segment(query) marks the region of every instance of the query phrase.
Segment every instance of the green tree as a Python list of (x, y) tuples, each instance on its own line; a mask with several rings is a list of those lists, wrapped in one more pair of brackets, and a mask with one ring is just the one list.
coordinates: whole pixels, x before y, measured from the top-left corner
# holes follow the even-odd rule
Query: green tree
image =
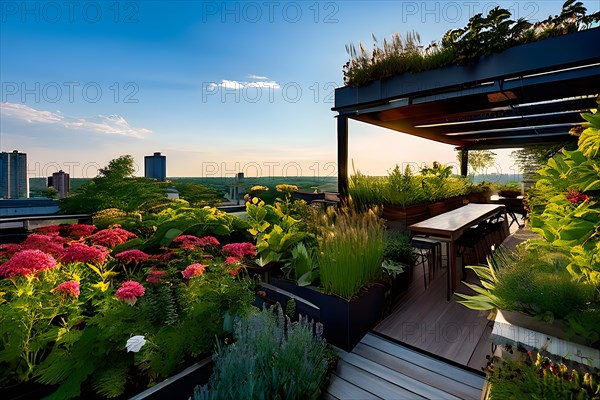
[(510, 155), (515, 161), (526, 180), (527, 179), (532, 177), (548, 160), (550, 158), (556, 154), (563, 146), (562, 144), (543, 144), (539, 145), (531, 145), (518, 150), (512, 151)]
[[(489, 150), (468, 150), (468, 166), (470, 166), (474, 174), (483, 172), (485, 168), (489, 167), (493, 165), (496, 159), (496, 153)], [(462, 157), (462, 150), (457, 150), (457, 158), (460, 164)]]
[(99, 175), (87, 182), (71, 194), (61, 200), (61, 212), (66, 213), (93, 213), (103, 209), (116, 208), (126, 211), (133, 211), (139, 209), (145, 204), (155, 204), (168, 201), (166, 194), (167, 184), (163, 182), (158, 182), (152, 179), (133, 176), (134, 168), (133, 159), (129, 154), (110, 161), (108, 166), (99, 170)]
[(112, 178), (117, 179), (128, 178), (133, 177), (135, 170), (133, 157), (130, 155), (124, 155), (110, 161), (107, 167), (99, 169), (99, 176), (107, 178)]

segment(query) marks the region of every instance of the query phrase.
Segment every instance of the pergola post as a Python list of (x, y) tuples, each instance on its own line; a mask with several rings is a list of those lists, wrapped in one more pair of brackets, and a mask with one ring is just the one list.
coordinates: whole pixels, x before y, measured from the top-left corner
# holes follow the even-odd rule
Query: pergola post
[(461, 164), (460, 168), (461, 174), (465, 178), (468, 174), (468, 150), (462, 147), (461, 152)]
[(348, 116), (339, 115), (337, 118), (337, 137), (338, 147), (337, 151), (338, 163), (338, 190), (341, 201), (346, 201), (348, 194)]

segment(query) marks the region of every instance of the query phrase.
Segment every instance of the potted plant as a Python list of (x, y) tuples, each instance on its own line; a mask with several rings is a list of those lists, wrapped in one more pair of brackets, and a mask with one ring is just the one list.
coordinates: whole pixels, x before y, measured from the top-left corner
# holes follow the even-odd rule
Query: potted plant
[(451, 168), (435, 162), (432, 167), (426, 167), (422, 168), (419, 175), (414, 175), (409, 165), (402, 171), (398, 165), (388, 173), (388, 177), (369, 177), (357, 172), (349, 178), (349, 192), (354, 205), (359, 209), (366, 210), (373, 206), (382, 207), (382, 218), (388, 221), (388, 225), (399, 224), (398, 228), (403, 229), (410, 225), (424, 220), (434, 215), (460, 207), (464, 204), (469, 189), (467, 179), (450, 176)]
[(279, 278), (272, 278), (271, 283), (319, 307), (324, 336), (330, 343), (349, 351), (379, 319), (384, 305), (384, 285), (379, 283), (382, 273), (384, 225), (374, 211), (361, 212), (346, 208), (335, 210), (330, 208), (327, 213), (323, 213), (320, 218), (318, 240), (319, 245), (316, 260), (318, 266), (319, 286), (299, 286), (294, 282)]
[(521, 192), (520, 185), (516, 182), (508, 182), (508, 183), (497, 185), (496, 189), (500, 197), (509, 198), (516, 198), (522, 194)]

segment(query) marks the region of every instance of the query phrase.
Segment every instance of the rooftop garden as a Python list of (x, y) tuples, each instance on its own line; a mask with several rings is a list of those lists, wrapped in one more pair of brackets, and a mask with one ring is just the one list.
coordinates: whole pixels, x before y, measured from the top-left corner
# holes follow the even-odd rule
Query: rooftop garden
[(496, 7), (485, 16), (478, 14), (472, 17), (464, 28), (449, 30), (439, 42), (434, 41), (426, 46), (421, 45), (419, 33), (410, 32), (404, 37), (397, 33), (389, 40), (385, 39), (381, 45), (373, 34), (373, 50), (369, 51), (360, 42), (357, 49), (353, 43), (345, 46), (350, 59), (343, 67), (345, 85), (354, 87), (366, 85), (373, 81), (407, 73), (414, 73), (443, 67), (448, 65), (474, 62), (483, 56), (501, 52), (511, 47), (577, 31), (587, 29), (600, 20), (600, 11), (586, 16), (587, 10), (582, 3), (574, 0), (568, 0), (563, 5), (561, 13), (540, 22), (532, 23), (523, 19), (512, 20), (510, 10)]
[[(20, 392), (35, 389), (31, 396), (61, 399), (95, 396), (110, 398), (128, 396), (152, 386), (200, 359), (215, 353), (214, 376), (205, 388), (197, 390), (196, 399), (219, 391), (225, 383), (235, 378), (239, 396), (251, 398), (253, 393), (272, 393), (275, 398), (316, 398), (322, 392), (334, 355), (324, 351), (325, 340), (338, 328), (326, 321), (316, 324), (301, 319), (291, 302), (283, 303), (287, 317), (282, 317), (282, 311), (261, 311), (252, 304), (271, 302), (259, 284), (265, 273), (276, 274), (299, 286), (348, 304), (362, 297), (372, 286), (385, 287), (385, 280), (402, 273), (404, 264), (398, 253), (409, 250), (408, 263), (412, 262), (409, 243), (388, 249), (383, 224), (375, 211), (359, 211), (349, 208), (319, 210), (291, 197), (297, 187), (278, 184), (275, 204), (267, 205), (258, 197), (248, 195), (245, 220), (209, 207), (193, 207), (182, 201), (123, 202), (123, 209), (113, 207), (94, 213), (92, 225), (52, 225), (32, 231), (22, 243), (0, 244), (0, 388)], [(75, 197), (82, 202), (88, 190), (98, 194), (98, 186), (110, 187), (111, 178), (127, 175), (128, 158), (114, 159), (89, 186)], [(253, 367), (254, 354), (272, 369), (257, 386), (249, 378)], [(155, 182), (139, 180), (133, 194), (152, 193), (159, 188)], [(108, 194), (99, 197), (112, 205), (113, 199)], [(255, 335), (265, 339), (255, 343)], [(274, 356), (281, 360), (271, 365)]]

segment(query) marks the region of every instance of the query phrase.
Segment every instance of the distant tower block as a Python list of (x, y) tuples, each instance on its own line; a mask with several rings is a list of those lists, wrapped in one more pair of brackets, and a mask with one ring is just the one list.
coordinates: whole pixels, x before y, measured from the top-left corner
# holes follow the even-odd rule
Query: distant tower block
[(155, 152), (152, 156), (145, 156), (145, 177), (150, 178), (156, 179), (159, 181), (166, 181), (166, 157), (159, 152)]
[(60, 198), (66, 197), (70, 191), (70, 178), (69, 174), (61, 170), (55, 173), (50, 177), (48, 177), (48, 187), (54, 188), (57, 192), (57, 197)]
[(27, 198), (29, 195), (28, 179), (27, 174), (27, 157), (26, 153), (19, 153), (16, 149), (11, 153), (4, 152), (0, 153), (0, 198), (10, 199)]
[(244, 173), (242, 172), (237, 173), (233, 183), (229, 185), (228, 197), (230, 201), (235, 201), (239, 205), (243, 199), (244, 193)]

